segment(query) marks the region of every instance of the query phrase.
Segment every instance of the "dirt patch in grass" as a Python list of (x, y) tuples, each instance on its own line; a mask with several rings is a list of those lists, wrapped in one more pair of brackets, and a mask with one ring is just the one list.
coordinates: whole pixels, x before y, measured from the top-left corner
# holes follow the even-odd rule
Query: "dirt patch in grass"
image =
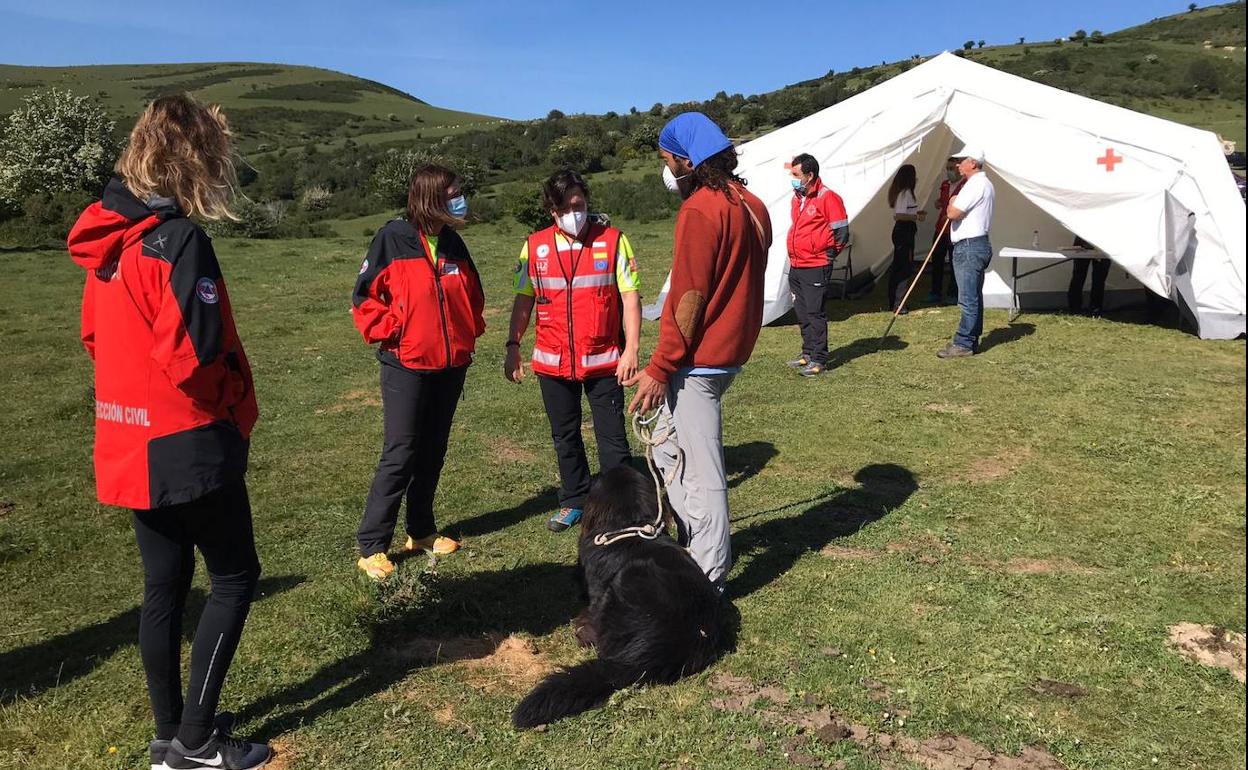
[(8, 501), (0, 501), (0, 517), (8, 516), (16, 507), (15, 503)]
[(1041, 558), (1015, 557), (1006, 562), (992, 561), (972, 561), (972, 563), (985, 568), (1016, 575), (1076, 574), (1081, 575), (1089, 575), (1097, 573), (1096, 569), (1078, 563), (1068, 557)]
[(1202, 665), (1226, 669), (1241, 683), (1245, 683), (1245, 635), (1220, 627), (1184, 622), (1169, 627), (1169, 644), (1181, 655)]
[(1020, 469), (1030, 458), (1032, 453), (1029, 447), (1019, 447), (1012, 449), (1004, 450), (995, 455), (982, 457), (975, 459), (968, 468), (954, 476), (953, 481), (976, 484), (992, 482), (1008, 476)]
[(503, 463), (530, 464), (537, 461), (537, 455), (532, 451), (519, 445), (505, 437), (492, 437), (490, 443), (495, 459)]
[(300, 757), (300, 753), (290, 738), (286, 736), (279, 736), (269, 742), (274, 755), (272, 759), (265, 766), (265, 770), (288, 770)]
[(941, 402), (926, 403), (923, 408), (927, 411), (941, 414), (965, 416), (972, 414), (977, 410), (974, 406), (965, 404), (953, 404)]
[(1038, 678), (1029, 689), (1039, 694), (1070, 698), (1077, 698), (1087, 696), (1089, 691), (1078, 685), (1042, 678)]
[(374, 389), (361, 388), (344, 393), (333, 405), (314, 411), (316, 415), (333, 414), (338, 414), (346, 411), (363, 407), (381, 407), (380, 394)]
[(500, 686), (508, 688), (527, 688), (532, 687), (554, 669), (553, 664), (540, 652), (531, 640), (513, 635), (501, 640), (497, 647), (489, 656), (464, 662), (464, 667), (476, 674), (468, 678), (469, 683), (483, 689), (493, 689)]
[(885, 553), (874, 549), (829, 545), (820, 550), (820, 555), (833, 559), (855, 561), (872, 560), (880, 558)]
[[(827, 767), (805, 749), (812, 741), (833, 744), (849, 741), (887, 770), (899, 768), (908, 762), (929, 770), (1068, 770), (1059, 760), (1046, 750), (1036, 747), (1027, 747), (1017, 756), (996, 753), (966, 737), (944, 734), (925, 739), (919, 739), (854, 722), (830, 709), (804, 709), (787, 705), (787, 695), (778, 687), (757, 685), (747, 678), (720, 672), (709, 679), (711, 688), (725, 695), (710, 701), (713, 708), (751, 714), (769, 727), (796, 730), (798, 738), (785, 738), (779, 746), (791, 764), (806, 767)], [(893, 721), (895, 710), (890, 709), (885, 719), (889, 726), (901, 728), (904, 720)], [(761, 752), (766, 744), (760, 741), (754, 747)], [(760, 708), (757, 704), (763, 700), (772, 702)]]
[(395, 650), (399, 656), (433, 665), (442, 664), (456, 664), (465, 671), (464, 681), (476, 688), (490, 691), (527, 689), (535, 684), (555, 667), (537, 648), (532, 640), (514, 635), (493, 634), (481, 637), (460, 637), (444, 639), (419, 638), (406, 643)]

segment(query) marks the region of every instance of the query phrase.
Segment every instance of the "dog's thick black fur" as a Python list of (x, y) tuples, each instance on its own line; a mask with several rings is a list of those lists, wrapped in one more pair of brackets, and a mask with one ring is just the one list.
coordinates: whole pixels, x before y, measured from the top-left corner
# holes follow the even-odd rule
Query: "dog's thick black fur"
[(522, 700), (513, 713), (513, 725), (524, 730), (602, 706), (613, 692), (636, 684), (669, 683), (708, 667), (732, 642), (732, 609), (685, 550), (666, 534), (652, 540), (632, 536), (607, 545), (595, 545), (594, 536), (654, 521), (657, 499), (652, 481), (629, 466), (618, 466), (598, 478), (587, 499), (578, 546), (578, 560), (590, 604), (576, 620), (576, 635), (581, 644), (597, 646), (598, 658), (550, 675)]

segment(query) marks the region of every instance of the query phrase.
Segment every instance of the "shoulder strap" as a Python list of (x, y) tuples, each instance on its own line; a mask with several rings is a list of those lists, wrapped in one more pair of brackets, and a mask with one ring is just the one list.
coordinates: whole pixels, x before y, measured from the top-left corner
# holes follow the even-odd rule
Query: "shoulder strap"
[(738, 202), (746, 211), (753, 225), (754, 230), (760, 246), (765, 251), (766, 247), (762, 225), (758, 218), (746, 201), (744, 196), (740, 189), (734, 185), (733, 188), (738, 197)]

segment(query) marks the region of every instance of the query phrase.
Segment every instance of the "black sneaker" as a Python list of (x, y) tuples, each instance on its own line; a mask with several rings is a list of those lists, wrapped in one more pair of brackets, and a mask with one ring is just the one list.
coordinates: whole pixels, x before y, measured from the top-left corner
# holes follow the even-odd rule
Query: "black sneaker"
[(165, 758), (165, 767), (169, 770), (257, 770), (267, 764), (274, 754), (267, 744), (250, 743), (214, 729), (213, 733), (203, 746), (195, 748), (185, 747), (177, 737), (171, 742)]
[[(170, 740), (155, 739), (149, 743), (149, 753), (151, 770), (166, 770), (165, 762), (168, 750), (171, 744)], [(235, 715), (230, 711), (218, 713), (213, 722), (215, 728), (224, 733), (232, 733), (236, 720)]]

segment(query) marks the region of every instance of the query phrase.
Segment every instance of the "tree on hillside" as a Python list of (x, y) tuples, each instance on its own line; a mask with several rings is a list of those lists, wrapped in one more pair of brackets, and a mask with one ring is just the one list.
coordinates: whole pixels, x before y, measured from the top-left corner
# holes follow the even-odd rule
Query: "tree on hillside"
[(1089, 38), (1092, 43), (1100, 44), (1105, 42), (1105, 38), (1103, 34), (1100, 30), (1094, 30), (1091, 34)]
[(963, 43), (963, 49), (969, 51), (974, 47), (975, 41), (968, 40)]
[(1020, 36), (1018, 40), (1018, 44), (1021, 45), (1025, 43), (1025, 37)]
[(1080, 41), (1084, 40), (1087, 36), (1087, 32), (1082, 29), (1078, 29), (1071, 35), (1071, 39), (1076, 41)]
[(408, 190), (413, 172), (419, 167), (428, 164), (443, 165), (453, 170), (460, 178), (462, 191), (467, 195), (474, 194), (483, 175), (482, 169), (476, 162), (465, 157), (441, 153), (422, 148), (404, 151), (390, 150), (378, 164), (369, 182), (371, 193), (388, 206), (399, 207), (406, 206)]
[(1194, 12), (1198, 7), (1196, 3), (1190, 3), (1187, 7), (1188, 11), (1190, 12)]
[(71, 91), (54, 88), (30, 94), (8, 118), (0, 130), (0, 207), (13, 212), (32, 196), (46, 197), (73, 192), (97, 193), (110, 173), (119, 148), (113, 136), (114, 125), (100, 105), (89, 96), (77, 96)]
[(977, 48), (981, 49), (985, 46), (986, 42), (984, 40), (980, 40), (978, 41), (977, 42)]
[(1213, 94), (1219, 92), (1219, 75), (1213, 64), (1207, 58), (1198, 58), (1189, 65), (1187, 73), (1187, 80), (1193, 90), (1203, 93)]
[(581, 135), (568, 135), (555, 140), (548, 149), (547, 159), (551, 166), (571, 168), (583, 172), (600, 170), (604, 150), (602, 144), (592, 137)]

